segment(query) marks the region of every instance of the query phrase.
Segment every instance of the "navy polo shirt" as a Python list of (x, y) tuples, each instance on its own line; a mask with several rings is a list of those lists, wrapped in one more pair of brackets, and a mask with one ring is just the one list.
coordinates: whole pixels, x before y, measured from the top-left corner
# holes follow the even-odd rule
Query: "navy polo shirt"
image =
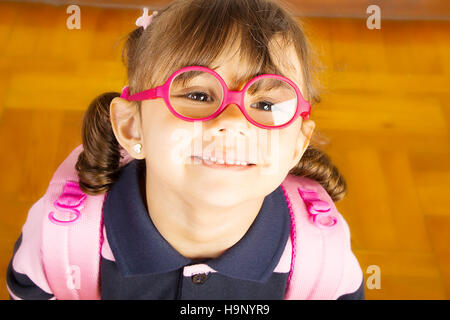
[[(242, 239), (216, 259), (192, 260), (181, 255), (163, 238), (150, 219), (139, 181), (145, 177), (145, 163), (135, 159), (122, 169), (119, 180), (110, 189), (104, 204), (104, 222), (108, 241), (115, 260), (111, 261), (102, 257), (101, 266), (102, 299), (283, 299), (287, 281), (288, 273), (274, 272), (286, 245), (290, 231), (290, 219), (289, 210), (280, 186), (266, 197), (256, 218)], [(202, 272), (198, 274), (199, 270), (214, 272)]]

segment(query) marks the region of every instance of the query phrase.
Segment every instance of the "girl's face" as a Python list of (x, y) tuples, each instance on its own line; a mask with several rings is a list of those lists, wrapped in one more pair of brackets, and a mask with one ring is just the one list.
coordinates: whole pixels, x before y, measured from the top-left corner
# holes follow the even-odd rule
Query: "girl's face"
[[(287, 128), (268, 130), (257, 127), (249, 123), (236, 105), (230, 105), (216, 118), (203, 122), (187, 122), (176, 117), (170, 112), (162, 98), (142, 101), (141, 118), (137, 112), (126, 121), (119, 121), (120, 117), (127, 118), (125, 108), (130, 103), (120, 98), (115, 98), (111, 105), (111, 114), (113, 125), (119, 142), (134, 158), (146, 158), (147, 187), (152, 179), (190, 203), (203, 203), (208, 206), (219, 207), (233, 206), (244, 201), (264, 197), (279, 186), (291, 168), (297, 164), (308, 144), (315, 125), (312, 120), (305, 121), (300, 117)], [(232, 55), (228, 54), (220, 57), (216, 64), (220, 67), (214, 70), (223, 78), (230, 90), (240, 90), (246, 83), (235, 86), (233, 80), (239, 78), (243, 67), (238, 54)], [(252, 166), (226, 167), (222, 166), (211, 167), (193, 159), (194, 155), (212, 156), (218, 159), (229, 160), (243, 160), (257, 164)], [(281, 54), (290, 61), (297, 70), (301, 70), (298, 59), (292, 46)], [(304, 94), (300, 71), (285, 71), (285, 75), (297, 84)], [(132, 148), (135, 143), (141, 143), (143, 147), (141, 154), (136, 154)]]

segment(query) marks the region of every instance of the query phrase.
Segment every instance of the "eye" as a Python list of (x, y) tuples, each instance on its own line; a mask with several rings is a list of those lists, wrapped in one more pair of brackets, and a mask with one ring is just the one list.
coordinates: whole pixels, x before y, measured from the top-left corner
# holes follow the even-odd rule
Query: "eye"
[(267, 101), (261, 101), (256, 103), (255, 103), (251, 105), (251, 107), (262, 111), (272, 111), (272, 108), (273, 104)]
[(212, 102), (213, 100), (207, 93), (201, 92), (191, 92), (183, 96), (195, 101), (206, 102)]

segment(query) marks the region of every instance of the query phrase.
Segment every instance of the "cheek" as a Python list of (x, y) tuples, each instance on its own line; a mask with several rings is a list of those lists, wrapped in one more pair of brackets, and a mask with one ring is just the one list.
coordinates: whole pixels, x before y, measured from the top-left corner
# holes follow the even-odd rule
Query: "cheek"
[(192, 130), (190, 123), (178, 119), (171, 114), (164, 105), (150, 105), (142, 109), (142, 126), (143, 142), (146, 153), (146, 163), (155, 170), (174, 170), (182, 164), (183, 158), (187, 151), (190, 144), (190, 138)]
[(293, 158), (295, 154), (297, 144), (302, 141), (296, 141), (299, 137), (299, 132), (300, 128), (296, 121), (294, 124), (286, 128), (279, 130), (274, 130), (269, 134), (271, 138), (267, 140), (270, 145), (270, 152), (271, 162), (276, 161), (282, 166), (289, 165)]

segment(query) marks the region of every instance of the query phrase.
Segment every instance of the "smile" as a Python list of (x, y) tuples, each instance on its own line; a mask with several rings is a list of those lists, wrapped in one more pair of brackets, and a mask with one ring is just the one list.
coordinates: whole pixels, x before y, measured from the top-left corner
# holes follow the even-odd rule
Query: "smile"
[(232, 170), (230, 169), (239, 170), (245, 170), (253, 167), (257, 165), (253, 163), (249, 163), (245, 161), (232, 161), (228, 160), (218, 159), (214, 157), (207, 157), (191, 156), (191, 159), (194, 160), (194, 164), (201, 164), (207, 167), (218, 169), (223, 169)]

